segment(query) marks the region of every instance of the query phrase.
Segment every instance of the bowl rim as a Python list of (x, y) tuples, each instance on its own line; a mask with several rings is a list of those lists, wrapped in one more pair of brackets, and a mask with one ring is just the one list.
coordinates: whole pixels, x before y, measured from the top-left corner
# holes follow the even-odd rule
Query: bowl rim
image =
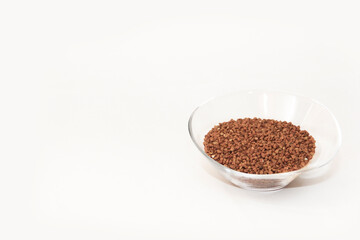
[[(300, 174), (301, 173), (312, 171), (312, 170), (321, 168), (329, 164), (334, 158), (337, 154), (341, 146), (342, 142), (342, 135), (340, 127), (338, 122), (331, 110), (326, 106), (322, 103), (315, 99), (303, 95), (285, 91), (273, 90), (256, 89), (252, 90), (247, 90), (235, 91), (213, 97), (203, 102), (194, 109), (189, 118), (188, 123), (188, 129), (190, 137), (195, 145), (202, 154), (210, 161), (220, 167), (234, 174), (239, 175), (243, 175), (244, 177), (257, 178), (266, 178), (283, 177), (286, 175)], [(328, 111), (333, 120), (335, 124), (338, 135), (338, 141), (337, 148), (329, 160), (322, 164), (318, 166), (308, 167), (306, 166), (297, 170), (282, 173), (268, 174), (254, 174), (237, 171), (223, 165), (219, 163), (207, 155), (200, 145), (199, 146), (194, 138), (192, 127), (192, 120), (198, 109), (214, 100), (218, 98), (234, 95), (241, 94), (254, 94), (254, 93), (258, 94), (265, 93), (272, 93), (288, 95), (293, 96), (300, 98), (304, 98), (311, 101), (311, 102), (319, 105)]]

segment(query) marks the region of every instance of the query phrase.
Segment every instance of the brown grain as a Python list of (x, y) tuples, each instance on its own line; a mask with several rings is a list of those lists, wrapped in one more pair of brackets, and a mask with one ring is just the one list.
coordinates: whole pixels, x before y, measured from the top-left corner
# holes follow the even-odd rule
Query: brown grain
[(242, 172), (256, 174), (270, 174), (286, 172), (297, 170), (306, 166), (313, 156), (315, 152), (315, 140), (307, 131), (303, 130), (289, 122), (269, 119), (251, 118), (243, 118), (245, 119), (231, 120), (217, 125), (209, 131), (205, 137), (204, 141), (205, 153), (216, 161), (232, 169)]

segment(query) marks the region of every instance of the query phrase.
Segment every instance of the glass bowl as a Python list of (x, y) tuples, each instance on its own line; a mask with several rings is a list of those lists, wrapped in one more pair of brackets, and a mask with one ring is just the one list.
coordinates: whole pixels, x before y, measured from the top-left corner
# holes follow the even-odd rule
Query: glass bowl
[[(214, 98), (196, 108), (191, 115), (188, 123), (188, 127), (191, 138), (196, 146), (200, 151), (224, 177), (236, 186), (246, 189), (252, 190), (269, 191), (283, 188), (301, 174), (312, 170), (321, 168), (330, 163), (336, 154), (341, 144), (341, 132), (336, 119), (329, 109), (322, 104), (310, 98), (289, 93), (274, 91), (269, 91), (257, 90), (255, 91), (245, 91), (233, 93)], [(228, 121), (231, 119), (245, 118), (247, 117), (252, 118), (256, 117), (266, 119), (272, 119), (291, 122), (296, 125), (300, 126), (302, 130), (306, 130), (316, 139), (316, 148), (314, 156), (304, 168), (294, 171), (275, 174), (252, 174), (236, 171), (224, 166), (211, 158), (205, 153), (203, 143), (205, 135), (217, 124)]]

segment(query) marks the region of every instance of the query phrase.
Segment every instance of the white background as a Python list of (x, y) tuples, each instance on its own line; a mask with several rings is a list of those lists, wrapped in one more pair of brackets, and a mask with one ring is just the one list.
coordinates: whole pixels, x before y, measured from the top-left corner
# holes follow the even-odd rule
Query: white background
[[(355, 1), (175, 1), (5, 1), (0, 4), (0, 239), (187, 239), (360, 239), (360, 140), (360, 5)], [(216, 174), (191, 141), (187, 131), (187, 119), (197, 105), (211, 97), (232, 91), (258, 88), (290, 91), (317, 99), (331, 109), (339, 121), (343, 134), (343, 145), (329, 171), (314, 179), (298, 179), (283, 190), (270, 193), (251, 192), (234, 187)]]

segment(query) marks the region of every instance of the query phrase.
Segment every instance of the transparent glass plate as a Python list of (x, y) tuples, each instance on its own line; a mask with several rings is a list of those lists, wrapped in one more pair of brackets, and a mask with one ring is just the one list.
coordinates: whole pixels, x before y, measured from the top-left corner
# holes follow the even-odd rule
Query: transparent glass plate
[[(225, 178), (235, 185), (245, 189), (265, 191), (275, 190), (283, 188), (301, 174), (312, 170), (321, 168), (330, 163), (336, 154), (341, 144), (341, 132), (338, 124), (335, 118), (328, 108), (322, 104), (310, 98), (289, 93), (273, 91), (246, 91), (234, 93), (214, 98), (196, 108), (190, 117), (188, 124), (189, 131), (191, 138), (196, 146), (200, 151)], [(300, 126), (302, 130), (306, 130), (316, 139), (316, 149), (314, 157), (311, 160), (304, 168), (294, 171), (276, 174), (249, 174), (233, 170), (219, 163), (211, 158), (205, 153), (203, 143), (205, 135), (217, 124), (228, 121), (231, 119), (246, 118), (247, 117), (252, 118), (256, 117), (260, 118), (287, 121)]]

